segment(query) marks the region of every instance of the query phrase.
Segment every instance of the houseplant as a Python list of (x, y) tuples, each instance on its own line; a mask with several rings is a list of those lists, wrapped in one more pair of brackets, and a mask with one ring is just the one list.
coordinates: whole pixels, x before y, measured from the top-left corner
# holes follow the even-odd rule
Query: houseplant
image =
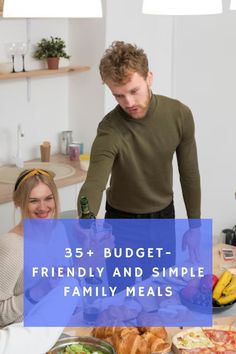
[(60, 58), (64, 58), (69, 59), (70, 57), (66, 52), (65, 50), (66, 46), (64, 40), (63, 40), (59, 37), (52, 37), (51, 35), (50, 39), (42, 38), (36, 45), (35, 51), (33, 55), (34, 58), (40, 60), (47, 60), (48, 68), (49, 69), (58, 69), (59, 64), (59, 60)]

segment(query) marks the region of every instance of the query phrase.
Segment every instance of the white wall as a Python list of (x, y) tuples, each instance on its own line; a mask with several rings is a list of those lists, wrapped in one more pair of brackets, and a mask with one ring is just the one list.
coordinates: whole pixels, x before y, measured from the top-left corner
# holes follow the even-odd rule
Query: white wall
[(105, 45), (105, 21), (103, 17), (96, 19), (74, 19), (69, 21), (69, 38), (70, 52), (72, 56), (71, 60), (72, 64), (89, 65), (91, 70), (81, 74), (75, 75), (70, 75), (69, 80), (69, 105), (68, 126), (73, 132), (74, 139), (78, 141), (84, 142), (85, 147), (85, 151), (89, 152), (93, 140), (96, 134), (97, 125), (104, 115), (104, 88), (100, 78), (98, 68), (100, 59), (104, 51)]
[[(47, 140), (51, 141), (54, 152), (58, 150), (58, 133), (67, 127), (68, 111), (68, 80), (67, 76), (56, 76), (52, 78), (46, 77), (34, 78), (30, 79), (28, 85), (26, 79), (20, 79), (0, 82), (1, 111), (0, 130), (0, 164), (11, 162), (16, 152), (16, 127), (20, 121), (23, 125), (25, 134), (23, 152), (24, 159), (29, 159), (39, 156), (39, 146), (42, 141)], [(44, 19), (38, 20), (35, 19), (28, 21), (28, 35), (32, 45), (43, 37), (56, 36), (61, 36), (67, 43), (68, 21), (64, 19), (56, 20), (48, 20)], [(11, 59), (6, 54), (4, 44), (8, 42), (21, 42), (27, 40), (27, 21), (24, 19), (19, 20), (5, 19), (0, 19), (0, 62), (5, 62)], [(43, 63), (31, 59), (32, 47), (26, 57), (26, 69), (30, 69), (42, 67)], [(16, 69), (21, 71), (20, 58), (16, 58)], [(30, 95), (30, 101), (28, 101), (27, 94), (27, 89)]]
[(185, 17), (177, 18), (175, 23), (174, 86), (174, 95), (184, 101), (192, 108), (195, 118), (202, 186), (202, 209), (203, 217), (213, 218), (215, 232), (218, 233), (222, 228), (234, 226), (236, 220), (236, 203), (234, 196), (236, 185), (236, 170), (235, 157), (236, 149), (235, 140), (236, 120), (235, 92), (236, 72), (235, 68), (236, 56), (236, 51), (234, 43), (236, 43), (236, 13), (227, 11), (222, 15), (215, 16)]

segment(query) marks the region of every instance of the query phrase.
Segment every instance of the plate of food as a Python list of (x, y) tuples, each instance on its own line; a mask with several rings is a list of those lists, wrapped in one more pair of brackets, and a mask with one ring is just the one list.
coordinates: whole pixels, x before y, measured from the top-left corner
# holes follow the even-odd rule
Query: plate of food
[(90, 336), (87, 336), (83, 337), (71, 337), (63, 338), (59, 339), (55, 345), (51, 349), (47, 354), (116, 354), (114, 347), (110, 344), (100, 339)]
[(221, 353), (228, 354), (236, 354), (236, 328), (232, 328), (229, 326), (215, 326), (211, 327), (206, 327), (204, 328), (196, 327), (184, 330), (180, 332), (173, 336), (172, 341), (172, 348), (174, 353), (179, 354), (217, 354)]

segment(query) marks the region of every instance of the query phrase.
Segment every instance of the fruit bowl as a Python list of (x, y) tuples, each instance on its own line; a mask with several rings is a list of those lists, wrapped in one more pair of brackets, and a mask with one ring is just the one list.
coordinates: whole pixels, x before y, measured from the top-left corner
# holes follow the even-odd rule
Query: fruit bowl
[(232, 303), (230, 303), (223, 305), (218, 304), (217, 302), (213, 300), (213, 313), (219, 313), (227, 310), (231, 308), (236, 302), (236, 300), (231, 302)]
[[(192, 311), (194, 311), (202, 313), (219, 313), (227, 310), (231, 308), (236, 302), (236, 300), (230, 303), (223, 305), (218, 304), (216, 301), (212, 300), (212, 296), (211, 293), (205, 294), (198, 292), (194, 295), (188, 298), (186, 298), (184, 291), (184, 287), (179, 293), (181, 303)], [(212, 306), (209, 305), (212, 303)]]

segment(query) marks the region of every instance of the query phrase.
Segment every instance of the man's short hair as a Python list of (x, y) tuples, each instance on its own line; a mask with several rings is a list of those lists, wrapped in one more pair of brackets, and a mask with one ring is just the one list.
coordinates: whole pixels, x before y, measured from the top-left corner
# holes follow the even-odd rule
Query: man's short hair
[(135, 45), (121, 41), (114, 41), (111, 45), (105, 52), (100, 62), (99, 68), (101, 77), (104, 83), (105, 81), (110, 80), (118, 84), (124, 84), (128, 82), (132, 73), (136, 72), (146, 79), (147, 75), (149, 71), (147, 55), (145, 53), (143, 49), (139, 48)]

